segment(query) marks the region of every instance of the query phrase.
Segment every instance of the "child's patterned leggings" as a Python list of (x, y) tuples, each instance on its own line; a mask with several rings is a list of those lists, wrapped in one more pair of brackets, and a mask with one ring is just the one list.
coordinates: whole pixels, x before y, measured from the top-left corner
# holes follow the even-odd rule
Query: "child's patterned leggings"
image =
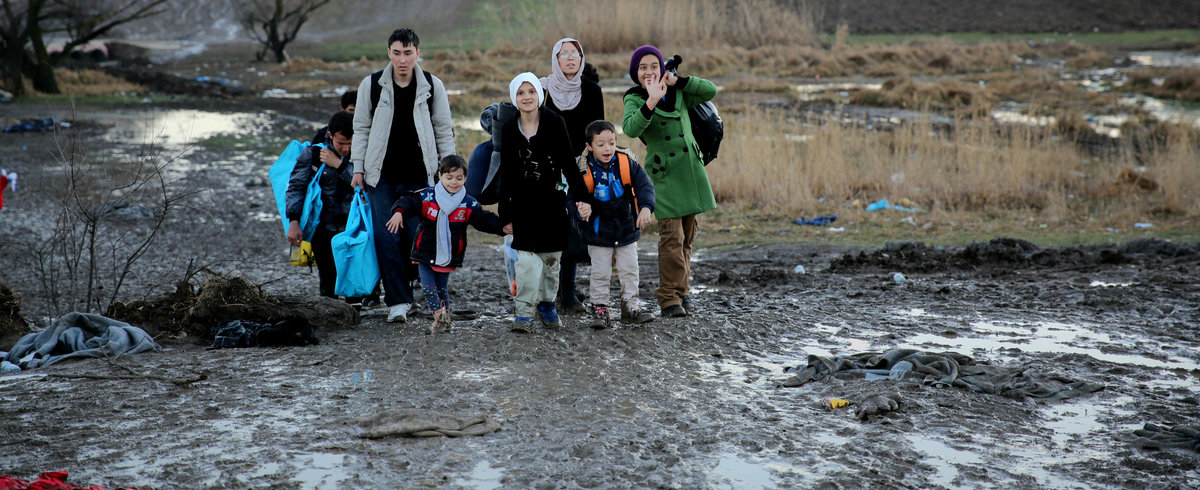
[(442, 272), (434, 271), (428, 264), (417, 264), (420, 281), (424, 292), (427, 305), (430, 311), (436, 311), (444, 307), (448, 307), (448, 286), (449, 272)]

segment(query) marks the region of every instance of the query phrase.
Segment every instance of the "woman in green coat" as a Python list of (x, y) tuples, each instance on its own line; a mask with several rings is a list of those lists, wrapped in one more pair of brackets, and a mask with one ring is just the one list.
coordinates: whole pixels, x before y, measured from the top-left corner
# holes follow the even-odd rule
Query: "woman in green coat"
[(655, 187), (656, 199), (655, 215), (658, 221), (660, 236), (658, 253), (660, 285), (656, 293), (664, 317), (681, 317), (689, 314), (689, 280), (692, 244), (697, 232), (697, 214), (716, 208), (715, 200), (702, 160), (702, 156), (691, 129), (688, 109), (712, 99), (717, 93), (716, 86), (710, 81), (697, 77), (678, 77), (673, 73), (664, 71), (662, 54), (656, 47), (646, 45), (636, 49), (631, 58), (630, 75), (636, 86), (627, 91), (624, 97), (623, 133), (631, 137), (641, 137), (646, 145), (645, 167)]

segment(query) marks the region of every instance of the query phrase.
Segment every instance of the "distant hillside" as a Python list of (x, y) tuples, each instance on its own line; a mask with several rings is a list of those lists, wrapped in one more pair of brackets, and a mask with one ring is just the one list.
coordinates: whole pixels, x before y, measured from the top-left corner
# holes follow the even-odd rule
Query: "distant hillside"
[[(1161, 29), (1200, 29), (1200, 0), (843, 0), (780, 0), (780, 5), (796, 9), (808, 4), (820, 10), (823, 32), (832, 32), (840, 22), (845, 22), (854, 34), (900, 33), (988, 32), (992, 33), (1117, 31)], [(475, 0), (440, 0), (435, 2), (412, 0), (340, 0), (325, 7), (301, 30), (301, 41), (367, 41), (378, 38), (396, 27), (411, 26), (421, 32), (435, 32), (466, 26), (477, 8), (491, 10), (538, 11), (552, 4), (551, 0), (529, 0), (510, 2)], [(136, 39), (212, 41), (248, 40), (235, 16), (239, 2), (232, 0), (170, 0), (167, 14), (127, 26), (118, 35)], [(577, 8), (602, 8), (603, 1), (577, 4)], [(687, 0), (646, 0), (651, 1), (674, 1), (683, 5)]]
[[(301, 40), (319, 42), (323, 40), (358, 41), (374, 39), (402, 26), (414, 27), (419, 33), (446, 29), (466, 20), (475, 3), (471, 0), (441, 0), (434, 2), (411, 0), (339, 0), (322, 7), (302, 29), (300, 35)], [(238, 41), (250, 39), (241, 26), (236, 15), (238, 4), (245, 3), (233, 0), (169, 0), (166, 13), (146, 20), (124, 26), (116, 37), (147, 40)]]

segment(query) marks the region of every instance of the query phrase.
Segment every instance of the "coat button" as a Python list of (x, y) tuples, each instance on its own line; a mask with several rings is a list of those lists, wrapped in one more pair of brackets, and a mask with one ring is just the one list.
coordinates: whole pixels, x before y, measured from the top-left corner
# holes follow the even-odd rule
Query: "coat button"
[(678, 135), (678, 137), (683, 137), (685, 136), (683, 132), (680, 132)]
[(665, 135), (664, 140), (668, 141), (672, 138), (670, 136), (666, 136)]
[(669, 155), (671, 157), (675, 157), (676, 154), (674, 152), (670, 152)]
[(683, 152), (686, 153), (688, 152), (688, 148), (686, 146), (683, 148)]

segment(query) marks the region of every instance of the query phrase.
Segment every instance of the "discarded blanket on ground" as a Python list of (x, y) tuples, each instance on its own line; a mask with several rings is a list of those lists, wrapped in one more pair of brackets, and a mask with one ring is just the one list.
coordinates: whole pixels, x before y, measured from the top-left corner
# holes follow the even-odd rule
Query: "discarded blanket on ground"
[(301, 317), (290, 317), (282, 321), (274, 323), (263, 323), (241, 320), (236, 320), (220, 324), (214, 327), (212, 331), (214, 339), (211, 348), (294, 346), (319, 345), (319, 341), (310, 323)]
[(426, 410), (412, 409), (383, 411), (354, 418), (352, 422), (365, 430), (358, 437), (375, 439), (393, 436), (424, 437), (434, 437), (438, 436), (457, 437), (471, 435), (483, 435), (499, 430), (499, 424), (487, 416), (482, 414), (463, 417)]
[(18, 341), (4, 359), (26, 370), (50, 365), (66, 359), (93, 357), (109, 357), (161, 349), (144, 330), (119, 321), (95, 314), (74, 312), (63, 316), (43, 331), (26, 335)]
[(1150, 423), (1146, 423), (1142, 429), (1135, 430), (1130, 442), (1137, 446), (1161, 448), (1180, 448), (1200, 451), (1200, 425), (1191, 424), (1179, 425), (1172, 427), (1161, 426)]
[(780, 386), (795, 387), (839, 372), (853, 370), (890, 370), (893, 365), (906, 361), (912, 364), (911, 372), (906, 377), (926, 385), (943, 386), (952, 386), (977, 392), (996, 394), (1018, 399), (1028, 397), (1048, 401), (1059, 400), (1102, 390), (1104, 386), (1090, 382), (1074, 380), (1059, 376), (1043, 374), (1028, 366), (1006, 367), (1002, 366), (976, 365), (970, 357), (953, 352), (933, 353), (910, 349), (896, 349), (884, 353), (870, 352), (841, 357), (808, 356), (808, 364), (791, 377), (781, 382)]

